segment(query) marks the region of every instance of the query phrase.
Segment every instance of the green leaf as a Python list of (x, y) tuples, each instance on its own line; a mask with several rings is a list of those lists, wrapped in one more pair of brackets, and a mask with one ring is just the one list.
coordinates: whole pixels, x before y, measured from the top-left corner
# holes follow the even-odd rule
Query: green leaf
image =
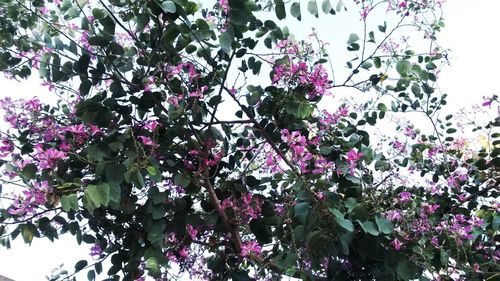
[(407, 261), (400, 261), (397, 266), (396, 271), (399, 278), (406, 281), (409, 280), (413, 279), (413, 275), (414, 271), (410, 265)]
[(119, 183), (123, 182), (126, 171), (127, 173), (127, 168), (125, 165), (121, 164), (115, 165), (117, 164), (107, 164), (105, 168), (105, 173), (107, 181), (115, 182), (119, 184)]
[(255, 236), (257, 240), (260, 244), (264, 244), (271, 243), (272, 241), (272, 235), (270, 227), (265, 224), (263, 220), (264, 219), (252, 219), (254, 220), (250, 221), (249, 226), (251, 231)]
[(337, 209), (332, 207), (328, 209), (331, 213), (335, 215), (335, 219), (338, 224), (343, 228), (348, 231), (351, 232), (354, 230), (354, 226), (352, 222), (350, 220), (344, 219), (344, 214)]
[(378, 27), (379, 31), (385, 33), (387, 28), (387, 24), (388, 23), (384, 22), (384, 25), (379, 25)]
[(103, 10), (98, 8), (94, 8), (93, 10), (92, 8), (92, 16), (96, 19), (101, 19), (106, 17), (107, 15), (107, 13)]
[(78, 209), (78, 198), (76, 194), (71, 194), (69, 195), (65, 195), (61, 197), (61, 205), (64, 211), (67, 212), (73, 210), (77, 211)]
[(351, 45), (353, 43), (359, 40), (360, 39), (358, 35), (355, 33), (351, 33), (347, 42), (347, 44)]
[(381, 61), (380, 57), (374, 57), (373, 60), (373, 62), (376, 68), (380, 68), (381, 66)]
[(308, 3), (307, 8), (309, 12), (313, 15), (318, 18), (318, 8), (316, 0), (310, 0)]
[(392, 223), (389, 219), (385, 218), (376, 217), (375, 220), (378, 227), (379, 231), (385, 234), (389, 234), (392, 233), (393, 229), (393, 227)]
[(285, 5), (283, 0), (274, 0), (275, 6), (275, 12), (278, 19), (281, 20), (285, 18), (286, 18), (286, 14)]
[(328, 13), (327, 14), (332, 12), (333, 11), (334, 11), (332, 6), (329, 0), (324, 0), (322, 3), (322, 9), (324, 13)]
[(146, 13), (141, 13), (136, 16), (136, 31), (142, 31), (148, 24), (150, 19), (148, 14)]
[(166, 224), (164, 220), (157, 220), (152, 223), (150, 227), (146, 228), (148, 233), (147, 238), (152, 244), (157, 246), (161, 246), (163, 242), (165, 236), (164, 231), (166, 227)]
[(383, 103), (379, 103), (377, 107), (380, 111), (385, 112), (387, 112), (387, 106)]
[(376, 224), (370, 221), (360, 222), (362, 221), (358, 220), (357, 221), (365, 232), (370, 234), (374, 236), (378, 236), (379, 234), (379, 230), (378, 232), (377, 226)]
[(174, 178), (174, 184), (178, 185), (184, 188), (188, 187), (191, 181), (191, 179), (187, 176), (183, 174), (177, 174)]
[(95, 270), (89, 270), (87, 274), (87, 280), (90, 281), (94, 281), (96, 276), (96, 274)]
[(411, 63), (407, 60), (400, 60), (396, 65), (396, 69), (398, 73), (402, 76), (406, 77), (411, 69)]
[(97, 207), (101, 206), (102, 205), (106, 206), (109, 202), (110, 198), (109, 195), (110, 189), (108, 184), (106, 183), (102, 183), (98, 185), (88, 185), (84, 196), (89, 200)]
[(29, 223), (20, 225), (19, 226), (21, 233), (23, 239), (26, 244), (31, 244), (32, 241), (35, 235), (38, 236), (38, 232), (35, 226), (31, 223)]
[(231, 35), (227, 32), (223, 32), (219, 37), (219, 42), (223, 51), (228, 54), (230, 53), (232, 49), (231, 45), (232, 43), (232, 39)]
[(154, 176), (158, 175), (157, 174), (156, 168), (152, 166), (149, 166), (146, 168), (149, 174), (149, 175)]
[(78, 261), (75, 265), (75, 272), (78, 272), (85, 268), (88, 264), (89, 263), (85, 260), (82, 260)]
[(164, 1), (161, 5), (161, 7), (165, 12), (170, 13), (175, 13), (176, 11), (176, 6), (174, 2), (172, 1)]
[(295, 205), (294, 208), (295, 217), (296, 217), (304, 224), (309, 214), (310, 208), (310, 203), (306, 202), (302, 202)]
[(335, 219), (338, 224), (343, 228), (349, 232), (353, 232), (354, 228), (354, 227), (353, 223), (349, 220), (340, 217), (336, 217)]
[(150, 257), (150, 258), (146, 260), (145, 266), (151, 276), (155, 277), (159, 277), (161, 274), (160, 266), (158, 261), (156, 257)]
[(121, 198), (121, 185), (116, 182), (110, 182), (108, 183), (109, 189), (109, 198), (111, 202), (119, 203)]
[(296, 2), (292, 3), (290, 10), (291, 15), (296, 18), (300, 21), (301, 19), (301, 11), (300, 4), (299, 2)]
[(21, 174), (24, 178), (29, 180), (30, 179), (34, 179), (36, 175), (37, 170), (37, 166), (35, 164), (31, 163), (29, 164), (28, 164), (22, 169), (22, 173)]

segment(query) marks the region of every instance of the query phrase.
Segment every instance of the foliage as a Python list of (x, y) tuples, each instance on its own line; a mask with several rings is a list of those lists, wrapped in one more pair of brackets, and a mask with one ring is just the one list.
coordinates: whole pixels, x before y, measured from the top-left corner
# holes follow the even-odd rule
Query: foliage
[[(110, 280), (142, 280), (148, 275), (161, 280), (175, 279), (178, 272), (202, 280), (235, 280), (274, 279), (284, 275), (310, 280), (484, 280), (498, 276), (498, 190), (500, 158), (498, 119), (473, 129), (486, 134), (485, 147), (474, 149), (461, 135), (468, 127), (458, 126), (453, 116), (439, 117), (447, 98), (438, 91), (436, 79), (447, 58), (441, 47), (421, 52), (397, 44), (394, 38), (404, 27), (428, 40), (423, 49), (436, 45), (437, 34), (444, 25), (438, 14), (442, 1), (364, 1), (355, 4), (329, 1), (283, 1), (221, 0), (206, 7), (189, 0), (5, 0), (0, 2), (0, 69), (14, 79), (25, 79), (37, 71), (47, 87), (65, 97), (56, 105), (43, 104), (38, 98), (22, 101), (4, 98), (1, 103), (9, 129), (4, 133), (1, 146), (4, 181), (20, 186), (8, 209), (0, 211), (1, 243), (6, 246), (19, 235), (29, 244), (37, 236), (53, 240), (63, 233), (71, 233), (79, 243), (90, 243), (93, 262), (86, 258), (76, 263), (74, 271), (87, 270), (90, 281), (102, 273)], [(360, 10), (359, 19), (364, 28), (361, 35), (353, 33), (343, 42), (350, 57), (344, 81), (334, 71), (324, 42), (314, 33), (303, 41), (295, 41), (283, 22), (301, 21), (305, 16), (334, 17), (348, 8)], [(331, 97), (343, 88), (371, 95), (366, 102), (342, 103)], [(414, 123), (395, 123), (387, 119), (419, 113), (433, 129), (423, 132)], [(397, 23), (384, 22), (371, 32), (370, 14), (384, 9)], [(103, 261), (109, 258), (112, 267), (103, 269)], [(496, 95), (485, 102), (486, 107), (497, 101)], [(391, 127), (395, 132), (379, 130)]]

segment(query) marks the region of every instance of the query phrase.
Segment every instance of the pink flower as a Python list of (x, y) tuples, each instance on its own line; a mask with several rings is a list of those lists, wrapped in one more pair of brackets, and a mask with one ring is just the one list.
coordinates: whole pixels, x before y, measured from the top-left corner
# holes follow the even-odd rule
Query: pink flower
[(62, 151), (57, 150), (53, 148), (50, 148), (44, 151), (40, 144), (36, 145), (35, 144), (36, 151), (37, 149), (37, 153), (36, 157), (38, 158), (39, 162), (39, 168), (42, 169), (50, 169), (54, 168), (58, 160), (66, 157), (66, 153)]
[(349, 172), (352, 176), (354, 173), (354, 171), (358, 160), (360, 160), (363, 156), (365, 154), (361, 153), (358, 153), (356, 149), (352, 148), (354, 149), (349, 150), (349, 151), (346, 155), (346, 160), (348, 163), (349, 168)]
[(227, 15), (229, 14), (230, 7), (229, 6), (228, 0), (219, 0), (218, 3), (220, 6), (223, 12)]
[(190, 92), (188, 96), (191, 97), (196, 97), (202, 99), (203, 99), (204, 95), (203, 95), (208, 89), (208, 87), (207, 86), (204, 86), (200, 87), (200, 89), (198, 89), (192, 92)]
[(186, 258), (188, 255), (189, 250), (186, 248), (188, 247), (184, 247), (179, 250), (179, 254), (181, 257)]
[(366, 19), (370, 11), (370, 7), (369, 6), (365, 6), (367, 7), (364, 7), (360, 14), (363, 20), (367, 20)]
[(189, 236), (193, 239), (196, 239), (198, 232), (199, 231), (195, 229), (192, 225), (188, 224), (187, 223), (186, 228), (187, 232)]
[(242, 244), (241, 249), (241, 256), (246, 257), (251, 254), (253, 253), (256, 254), (260, 254), (262, 249), (260, 245), (256, 242), (254, 241), (250, 241)]
[(148, 121), (144, 126), (144, 128), (149, 130), (151, 131), (155, 131), (157, 127), (158, 127), (160, 123), (159, 122), (155, 120), (150, 120), (152, 121)]
[(159, 145), (151, 140), (151, 138), (144, 136), (139, 136), (137, 137), (144, 145), (153, 147), (154, 148), (159, 147)]
[(352, 148), (354, 149), (349, 150), (349, 151), (346, 155), (346, 160), (349, 162), (353, 162), (357, 161), (363, 157), (363, 153), (358, 153), (356, 149)]
[(176, 256), (172, 251), (168, 251), (166, 254), (167, 259), (170, 261), (177, 263), (178, 261), (177, 257)]
[(403, 244), (401, 241), (396, 238), (391, 242), (391, 244), (394, 248), (395, 250), (399, 251), (401, 248)]

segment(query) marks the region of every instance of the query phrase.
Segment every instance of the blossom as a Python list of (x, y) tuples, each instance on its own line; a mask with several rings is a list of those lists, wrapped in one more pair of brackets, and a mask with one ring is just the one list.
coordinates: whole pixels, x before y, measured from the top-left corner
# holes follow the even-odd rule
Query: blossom
[(160, 124), (157, 120), (150, 120), (152, 121), (148, 121), (144, 126), (144, 128), (149, 130), (151, 131), (155, 131)]
[(188, 96), (191, 97), (196, 97), (201, 99), (205, 96), (203, 95), (208, 89), (208, 87), (207, 86), (203, 86), (198, 89), (192, 92), (190, 92)]
[(137, 137), (144, 145), (153, 147), (154, 148), (159, 147), (159, 145), (151, 140), (151, 138), (144, 136), (139, 136)]
[(198, 233), (198, 229), (197, 231), (192, 225), (188, 224), (187, 223), (186, 228), (187, 232), (189, 236), (193, 239), (195, 239)]
[(260, 254), (262, 248), (257, 242), (253, 241), (249, 241), (242, 244), (241, 249), (241, 256), (246, 257), (251, 254), (253, 253), (256, 254)]
[(360, 14), (363, 20), (367, 20), (366, 19), (370, 11), (370, 7), (369, 6), (365, 6), (361, 12)]
[(389, 220), (394, 221), (402, 220), (403, 218), (403, 216), (401, 210), (394, 209), (396, 210), (390, 210), (386, 212), (386, 216)]
[(401, 248), (403, 244), (399, 239), (395, 238), (391, 243), (391, 244), (394, 248), (394, 249), (399, 251)]
[(102, 253), (103, 251), (100, 245), (98, 244), (94, 244), (91, 249), (90, 255), (93, 257), (99, 257)]
[(404, 144), (402, 143), (398, 140), (394, 140), (392, 143), (392, 147), (402, 153), (404, 153), (406, 149)]
[(218, 3), (223, 12), (227, 15), (229, 14), (230, 7), (229, 6), (229, 1), (227, 0), (219, 0)]
[(349, 150), (347, 154), (346, 155), (346, 160), (348, 163), (349, 167), (349, 171), (352, 176), (354, 173), (354, 171), (357, 161), (361, 159), (364, 155), (363, 153), (357, 152), (357, 150), (353, 148), (354, 149)]
[(35, 182), (31, 188), (22, 192), (24, 196), (20, 196), (13, 202), (12, 206), (8, 209), (8, 213), (14, 215), (24, 215), (28, 213), (35, 213), (35, 208), (43, 205), (47, 203), (47, 195), (51, 190), (48, 182), (47, 181)]
[(406, 204), (404, 203), (409, 203), (411, 199), (412, 195), (410, 192), (404, 191), (406, 192), (401, 192), (399, 195), (399, 197), (398, 202), (401, 203)]
[(58, 160), (66, 157), (66, 153), (53, 148), (50, 148), (44, 151), (40, 144), (36, 144), (35, 147), (37, 151), (37, 152), (36, 156), (39, 162), (38, 165), (40, 169), (50, 169), (54, 168)]

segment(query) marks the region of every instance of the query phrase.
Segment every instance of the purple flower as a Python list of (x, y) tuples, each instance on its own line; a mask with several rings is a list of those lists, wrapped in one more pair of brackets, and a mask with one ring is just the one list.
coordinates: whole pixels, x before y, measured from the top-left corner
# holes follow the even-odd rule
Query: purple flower
[(398, 202), (401, 203), (406, 204), (404, 203), (409, 203), (411, 199), (412, 195), (410, 192), (404, 191), (406, 192), (401, 192), (399, 195), (399, 197)]
[(241, 256), (245, 257), (251, 254), (252, 253), (256, 254), (260, 254), (260, 253), (262, 249), (260, 245), (256, 242), (254, 241), (250, 241), (242, 244), (241, 249)]
[(94, 244), (91, 249), (90, 255), (95, 258), (95, 257), (99, 257), (102, 253), (103, 251), (100, 245), (98, 244)]

